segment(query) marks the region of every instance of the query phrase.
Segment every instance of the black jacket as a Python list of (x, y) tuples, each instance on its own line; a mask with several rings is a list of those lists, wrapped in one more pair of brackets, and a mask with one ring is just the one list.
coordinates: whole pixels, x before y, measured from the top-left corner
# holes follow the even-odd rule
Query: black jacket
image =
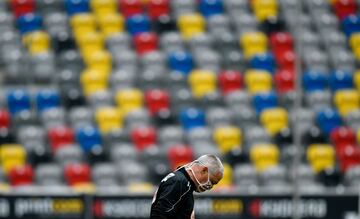
[(176, 171), (167, 175), (161, 182), (157, 191), (154, 198), (151, 208), (151, 214), (150, 219), (190, 219), (193, 209), (194, 205), (194, 201), (193, 192), (195, 190), (195, 186), (185, 169), (186, 168), (181, 168)]

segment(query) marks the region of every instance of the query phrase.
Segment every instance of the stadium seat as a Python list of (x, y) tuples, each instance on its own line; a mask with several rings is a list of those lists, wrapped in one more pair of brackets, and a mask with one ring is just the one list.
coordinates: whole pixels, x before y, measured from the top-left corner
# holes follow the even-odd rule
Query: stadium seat
[(100, 133), (98, 129), (94, 127), (90, 126), (85, 126), (87, 127), (79, 128), (76, 132), (76, 139), (77, 141), (85, 152), (89, 152), (93, 146), (102, 145), (102, 138)]
[(143, 151), (145, 148), (150, 147), (156, 144), (157, 142), (157, 134), (156, 130), (152, 127), (137, 127), (132, 130), (130, 134), (131, 135), (131, 139), (133, 143), (138, 151)]
[(74, 133), (72, 129), (68, 127), (54, 127), (48, 131), (48, 136), (49, 142), (53, 152), (55, 152), (60, 148), (69, 144), (71, 144), (75, 142), (75, 138)]
[(343, 30), (347, 37), (351, 36), (353, 33), (358, 32), (360, 31), (360, 19), (358, 15), (349, 15), (342, 20), (341, 25)]
[(46, 139), (45, 135), (45, 131), (43, 127), (42, 126), (34, 125), (25, 125), (20, 127), (17, 130), (17, 135), (16, 137), (18, 142), (24, 146), (27, 151), (31, 151), (31, 150), (35, 149), (34, 146), (42, 145), (44, 144)]
[[(216, 14), (211, 16), (207, 19), (207, 27), (209, 32), (214, 34), (215, 35), (222, 35), (223, 32), (225, 32), (229, 33), (230, 27), (230, 17), (224, 14)], [(235, 40), (231, 41), (235, 43), (233, 44), (236, 44), (235, 39), (234, 37), (231, 37)]]
[(265, 128), (261, 126), (256, 124), (257, 125), (253, 125), (249, 126), (245, 129), (243, 129), (244, 131), (244, 142), (243, 142), (245, 147), (243, 148), (246, 150), (248, 150), (252, 145), (260, 143), (266, 143), (271, 142), (271, 139)]
[(330, 134), (330, 139), (331, 141), (336, 147), (342, 145), (355, 145), (356, 143), (356, 135), (354, 132), (350, 127), (342, 126), (343, 127), (334, 128)]
[(31, 109), (30, 97), (28, 92), (24, 90), (17, 89), (17, 90), (10, 91), (7, 95), (7, 105), (10, 112), (13, 115), (20, 112), (20, 111), (29, 110)]
[(355, 188), (357, 188), (359, 186), (360, 180), (360, 165), (358, 166), (356, 166), (349, 168), (350, 169), (346, 171), (345, 176), (345, 181), (347, 185), (352, 186)]
[(334, 167), (335, 163), (335, 152), (334, 148), (330, 145), (326, 144), (313, 144), (308, 147), (307, 152), (307, 159), (313, 170), (317, 173), (326, 169)]
[(267, 92), (271, 90), (272, 88), (272, 78), (270, 73), (266, 71), (260, 70), (247, 70), (249, 71), (245, 72), (245, 83), (247, 87), (247, 89), (251, 94), (255, 94), (261, 92)]
[(325, 109), (330, 107), (332, 102), (331, 97), (332, 99), (331, 92), (327, 90), (316, 90), (305, 94), (305, 101), (308, 107), (315, 111), (316, 112), (318, 112)]
[(192, 71), (194, 67), (193, 58), (191, 54), (183, 51), (175, 51), (171, 53), (170, 53), (168, 57), (168, 60), (169, 66), (172, 70), (182, 72), (180, 73), (186, 74), (186, 75)]
[(226, 153), (233, 149), (233, 148), (240, 147), (242, 143), (242, 133), (240, 129), (234, 126), (222, 126), (224, 127), (219, 127), (215, 129), (213, 135), (213, 139), (220, 149), (221, 152), (225, 154)]
[(115, 98), (117, 105), (125, 115), (134, 110), (137, 109), (141, 108), (143, 105), (143, 94), (140, 90), (133, 88), (128, 88), (130, 89), (126, 89), (118, 91), (115, 97)]
[(191, 14), (186, 14), (182, 15), (178, 18), (177, 25), (181, 34), (183, 38), (187, 40), (195, 36), (204, 32), (205, 30), (205, 21), (203, 16), (199, 14), (195, 13)]
[(188, 79), (192, 92), (193, 96), (198, 98), (202, 97), (207, 94), (212, 92), (215, 91), (216, 87), (216, 77), (215, 73), (212, 72), (207, 70), (193, 70), (189, 75)]
[(158, 44), (158, 38), (156, 34), (157, 33), (149, 32), (141, 32), (143, 33), (139, 33), (134, 36), (134, 45), (136, 50), (139, 55), (143, 55), (150, 52), (157, 50)]
[(354, 110), (356, 111), (348, 112), (350, 113), (346, 115), (344, 119), (346, 125), (350, 127), (354, 130), (358, 130), (360, 127), (360, 111), (358, 110)]
[(257, 186), (258, 184), (258, 180), (256, 170), (254, 166), (250, 164), (241, 164), (235, 166), (233, 172), (233, 177), (234, 184), (239, 186), (240, 187), (245, 187), (247, 188), (253, 186)]
[(166, 90), (162, 90), (158, 89), (159, 90), (154, 89), (152, 90), (150, 90), (146, 91), (145, 96), (145, 101), (148, 109), (151, 114), (154, 115), (160, 111), (160, 110), (169, 109), (170, 102), (170, 98), (168, 93)]
[(273, 33), (285, 31), (286, 27), (285, 22), (282, 18), (273, 16), (265, 19), (262, 23), (262, 28), (264, 32), (268, 35), (270, 35)]
[(256, 144), (251, 147), (250, 152), (250, 158), (252, 163), (255, 167), (257, 172), (262, 172), (269, 168), (270, 168), (277, 165), (279, 161), (279, 158), (280, 154), (279, 150), (276, 145), (263, 143), (264, 144)]
[(309, 72), (305, 72), (303, 76), (303, 85), (304, 89), (308, 92), (310, 92), (318, 90), (323, 90), (327, 88), (328, 86), (329, 80), (328, 75), (327, 75), (324, 73), (313, 71), (307, 71)]
[(98, 163), (94, 165), (91, 171), (92, 171), (92, 179), (97, 186), (115, 186), (117, 183), (116, 177), (116, 173), (115, 166), (110, 163)]
[(209, 107), (206, 112), (206, 119), (207, 123), (210, 127), (215, 128), (223, 126), (227, 126), (231, 124), (231, 117), (230, 112), (228, 109), (220, 107)]
[(167, 33), (163, 33), (160, 37), (160, 45), (161, 49), (168, 53), (184, 50), (185, 48), (183, 40), (180, 34), (176, 32), (169, 32)]
[(359, 96), (357, 92), (358, 91), (351, 89), (353, 90), (339, 90), (335, 92), (334, 97), (334, 102), (341, 116), (343, 117), (350, 113), (352, 111), (354, 111), (358, 109), (359, 107)]
[(63, 175), (62, 170), (60, 166), (54, 163), (47, 163), (45, 164), (40, 165), (35, 169), (34, 180), (37, 185), (44, 186), (48, 186), (61, 185), (63, 182)]
[(199, 9), (203, 16), (207, 18), (215, 15), (222, 14), (224, 11), (223, 5), (223, 1), (221, 0), (217, 0), (213, 1), (209, 0), (201, 0), (199, 3)]
[(245, 59), (250, 59), (254, 56), (258, 54), (266, 53), (267, 51), (268, 42), (267, 41), (267, 37), (261, 32), (247, 32), (242, 35), (240, 39), (240, 43), (242, 48), (243, 48)]
[(316, 117), (316, 121), (320, 128), (326, 135), (330, 134), (333, 129), (338, 127), (341, 126), (342, 122), (341, 118), (338, 112), (330, 108), (328, 108), (319, 112)]
[(295, 90), (295, 74), (293, 71), (284, 69), (279, 69), (274, 76), (274, 85), (276, 89), (277, 92), (281, 94), (285, 94)]
[(352, 167), (360, 165), (360, 148), (354, 144), (352, 145), (348, 145), (344, 147), (342, 147), (340, 151), (337, 152), (337, 157), (340, 163), (340, 168), (342, 172), (346, 172), (348, 170)]
[(350, 15), (356, 14), (357, 10), (357, 6), (355, 0), (337, 0), (333, 5), (333, 6), (335, 13), (339, 19), (339, 20), (343, 20), (346, 17)]
[(141, 1), (139, 0), (131, 1), (133, 0), (119, 0), (119, 8), (121, 13), (124, 14), (125, 17), (129, 17), (137, 14), (141, 14), (143, 11), (143, 9)]
[(35, 0), (24, 0), (26, 1), (20, 0), (10, 0), (12, 1), (7, 1), (11, 3), (11, 8), (13, 12), (16, 17), (19, 17), (25, 14), (34, 12), (35, 10)]
[(122, 128), (123, 124), (122, 117), (120, 110), (119, 110), (114, 107), (101, 107), (96, 111), (96, 115), (95, 115), (97, 123), (98, 123), (99, 130), (103, 133), (107, 133), (112, 130), (115, 129)]
[(37, 110), (41, 112), (50, 108), (55, 108), (60, 106), (60, 97), (57, 91), (53, 90), (41, 90), (37, 93), (36, 100), (37, 106)]
[(5, 129), (9, 129), (10, 127), (11, 118), (10, 114), (7, 110), (3, 109), (1, 109), (0, 112), (0, 129), (5, 128)]
[(90, 8), (89, 7), (89, 0), (64, 0), (65, 7), (67, 12), (69, 16), (72, 16), (81, 13), (85, 13), (89, 12)]
[[(174, 19), (170, 16), (166, 14), (162, 14), (155, 19), (154, 24), (154, 30), (161, 35), (165, 33), (169, 33), (177, 30), (176, 23)], [(165, 8), (163, 11), (165, 12)], [(162, 11), (161, 13), (163, 13)]]
[(192, 148), (186, 145), (175, 145), (171, 147), (170, 147), (167, 152), (168, 158), (170, 165), (170, 167), (174, 170), (178, 168), (178, 167), (191, 162), (193, 161), (194, 157), (193, 153)]
[(218, 75), (219, 87), (224, 95), (226, 95), (234, 91), (242, 89), (243, 83), (243, 78), (240, 72), (236, 71), (228, 70), (224, 70), (226, 71), (223, 71)]
[(48, 52), (50, 49), (50, 37), (46, 32), (42, 31), (33, 31), (31, 32), (26, 34), (23, 38), (23, 42), (25, 46), (28, 50), (31, 55), (42, 54), (40, 53)]
[(255, 0), (251, 2), (251, 5), (254, 11), (254, 13), (259, 21), (262, 21), (267, 18), (272, 17), (276, 17), (278, 13), (278, 2), (274, 0)]
[(168, 0), (150, 0), (147, 6), (147, 11), (149, 15), (149, 17), (153, 20), (160, 18), (161, 16), (165, 16), (170, 14), (170, 1)]
[(151, 118), (149, 112), (144, 108), (138, 108), (140, 109), (136, 109), (128, 113), (125, 118), (125, 122), (126, 128), (130, 130), (130, 131), (136, 128), (144, 126), (147, 126), (151, 124)]
[(260, 113), (260, 118), (261, 122), (264, 126), (270, 135), (274, 136), (275, 134), (279, 133), (282, 129), (287, 127), (288, 125), (288, 115), (286, 110), (280, 107), (276, 107), (278, 108), (274, 108), (266, 109)]
[(117, 4), (116, 0), (95, 0), (91, 0), (90, 2), (90, 6), (92, 10), (97, 16), (101, 16), (105, 14), (110, 14), (117, 13)]
[(86, 164), (80, 163), (76, 164), (71, 164), (67, 165), (64, 169), (64, 173), (65, 181), (68, 185), (73, 186), (77, 185), (75, 184), (89, 183), (91, 180), (91, 171), (90, 167)]
[[(131, 185), (132, 183), (136, 183), (147, 182), (148, 178), (147, 168), (141, 163), (137, 161), (128, 161), (130, 162), (123, 163), (119, 163), (116, 168), (117, 172), (117, 175), (118, 179), (122, 185)], [(138, 186), (140, 187), (139, 183)]]
[(318, 181), (322, 183), (324, 185), (329, 187), (333, 187), (338, 186), (341, 182), (343, 177), (341, 171), (336, 168), (328, 168), (319, 172), (317, 176)]
[(292, 130), (288, 128), (283, 128), (285, 129), (280, 130), (280, 132), (276, 134), (275, 138), (274, 136), (274, 141), (279, 147), (283, 148), (292, 144), (293, 144), (293, 135)]
[(257, 54), (252, 57), (250, 61), (250, 68), (254, 69), (263, 70), (270, 72), (273, 74), (275, 73), (275, 61), (274, 56), (270, 53), (264, 53), (262, 54)]
[(261, 93), (257, 93), (257, 94), (253, 96), (253, 104), (256, 111), (259, 114), (264, 110), (271, 108), (277, 107), (278, 105), (278, 98), (275, 92), (261, 92)]
[(126, 22), (126, 26), (129, 33), (134, 36), (137, 34), (146, 32), (150, 32), (151, 27), (150, 24), (150, 20), (148, 16), (140, 14), (135, 14), (137, 15), (133, 15), (127, 18)]
[(12, 168), (8, 174), (8, 177), (11, 185), (14, 186), (20, 186), (29, 185), (33, 183), (34, 174), (33, 169), (30, 165), (25, 165), (23, 166), (16, 166)]
[(329, 80), (330, 88), (334, 91), (336, 91), (340, 89), (349, 89), (353, 88), (353, 76), (351, 73), (342, 71), (335, 71), (331, 76)]
[(205, 126), (205, 114), (202, 110), (195, 108), (186, 108), (180, 112), (180, 122), (185, 130), (189, 131), (190, 130), (197, 127), (201, 127)]
[(21, 166), (25, 165), (27, 155), (25, 150), (21, 145), (13, 144), (3, 144), (0, 149), (1, 166), (5, 173), (8, 174), (13, 168), (17, 166)]

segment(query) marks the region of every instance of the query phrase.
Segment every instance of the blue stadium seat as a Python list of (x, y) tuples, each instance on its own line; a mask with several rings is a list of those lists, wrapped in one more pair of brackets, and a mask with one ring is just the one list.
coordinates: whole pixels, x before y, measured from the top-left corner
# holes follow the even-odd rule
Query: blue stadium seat
[(58, 92), (54, 90), (42, 90), (37, 94), (36, 98), (37, 108), (39, 111), (43, 111), (47, 109), (56, 107), (60, 107), (60, 96)]
[(34, 31), (39, 30), (42, 28), (42, 17), (39, 15), (33, 13), (29, 13), (19, 17), (17, 20), (17, 25), (19, 29), (22, 34), (26, 34), (26, 33)]
[(180, 112), (180, 121), (184, 129), (188, 131), (194, 128), (199, 127), (204, 127), (205, 125), (205, 114), (202, 110), (195, 108), (187, 108)]
[(336, 91), (340, 89), (349, 89), (353, 88), (353, 76), (351, 73), (343, 71), (336, 71), (331, 74), (329, 82), (330, 82), (330, 88), (334, 91)]
[(258, 69), (265, 70), (274, 74), (276, 67), (275, 61), (274, 57), (272, 53), (265, 53), (263, 54), (258, 54), (251, 58), (250, 63), (250, 67), (254, 69)]
[(331, 108), (327, 108), (319, 112), (316, 117), (316, 121), (320, 128), (322, 132), (323, 132), (327, 135), (329, 135), (333, 129), (338, 127), (342, 125), (342, 121), (339, 113), (335, 110)]
[(29, 94), (25, 90), (17, 89), (19, 90), (14, 90), (9, 92), (7, 95), (7, 103), (9, 110), (12, 113), (10, 114), (15, 114), (21, 111), (26, 110), (30, 110), (31, 106), (31, 103)]
[(224, 11), (223, 3), (222, 0), (200, 0), (199, 3), (199, 7), (200, 11), (203, 15), (203, 16), (207, 18), (213, 15), (222, 14)]
[(96, 128), (92, 126), (87, 126), (77, 130), (76, 134), (76, 138), (78, 142), (82, 148), (85, 152), (90, 152), (93, 147), (97, 146), (102, 144), (102, 138), (99, 130)]
[(189, 53), (182, 51), (177, 51), (169, 54), (169, 58), (168, 59), (170, 68), (175, 71), (178, 71), (185, 74), (186, 75), (192, 70), (194, 66), (193, 59), (191, 53)]
[(127, 29), (131, 35), (135, 35), (137, 34), (146, 32), (150, 32), (151, 28), (150, 24), (150, 20), (148, 16), (140, 14), (138, 14), (128, 18), (126, 21), (126, 25)]
[(85, 13), (90, 11), (89, 6), (89, 0), (64, 0), (65, 6), (67, 12), (70, 16), (74, 15), (78, 13)]
[(328, 81), (329, 79), (327, 75), (323, 73), (315, 71), (308, 71), (303, 74), (303, 86), (305, 90), (309, 92), (319, 90), (323, 90), (328, 87)]
[(274, 92), (262, 92), (264, 93), (259, 93), (254, 96), (253, 99), (253, 103), (256, 111), (259, 115), (264, 109), (276, 107), (278, 106), (278, 98), (276, 93)]
[(342, 22), (342, 26), (344, 33), (345, 31), (346, 36), (350, 37), (351, 35), (352, 34), (356, 32), (360, 32), (360, 19), (359, 15), (349, 15), (351, 16), (347, 16)]

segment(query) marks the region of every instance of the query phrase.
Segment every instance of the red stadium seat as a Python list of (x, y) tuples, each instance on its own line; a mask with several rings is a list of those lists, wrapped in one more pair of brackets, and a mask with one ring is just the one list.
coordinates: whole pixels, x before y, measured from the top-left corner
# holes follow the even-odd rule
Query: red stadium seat
[(141, 0), (119, 0), (119, 5), (121, 13), (126, 17), (128, 17), (132, 16), (136, 14), (140, 14), (143, 13), (143, 6)]
[(70, 164), (66, 166), (64, 170), (65, 182), (66, 180), (67, 184), (72, 186), (78, 184), (87, 183), (91, 182), (91, 170), (88, 164)]
[(293, 91), (295, 88), (295, 75), (294, 71), (284, 69), (280, 69), (275, 75), (275, 84), (276, 90), (280, 93), (287, 93), (285, 92)]
[(151, 114), (152, 115), (154, 115), (163, 109), (169, 109), (170, 105), (170, 98), (168, 93), (166, 90), (154, 89), (146, 92), (145, 96), (145, 100), (149, 111)]
[(191, 147), (184, 145), (177, 145), (179, 146), (174, 146), (168, 149), (168, 158), (170, 165), (173, 170), (177, 169), (179, 166), (183, 165), (192, 161), (194, 157), (193, 151)]
[(48, 135), (49, 141), (52, 148), (53, 152), (56, 152), (56, 150), (65, 145), (72, 144), (75, 142), (74, 133), (72, 129), (68, 127), (57, 127), (49, 130)]
[(12, 186), (16, 186), (29, 185), (33, 183), (33, 179), (34, 175), (33, 168), (29, 165), (26, 165), (22, 166), (17, 166), (11, 169), (8, 176), (9, 178), (10, 183)]
[(330, 134), (330, 139), (332, 143), (336, 146), (345, 145), (355, 145), (356, 143), (356, 135), (353, 130), (349, 127), (340, 127), (332, 130)]
[(342, 171), (345, 172), (351, 167), (355, 166), (360, 165), (360, 147), (359, 147), (355, 145), (347, 145), (343, 147), (342, 147), (340, 151), (338, 153), (338, 159), (340, 162), (340, 166)]
[(334, 9), (335, 13), (340, 20), (341, 20), (348, 16), (352, 14), (356, 14), (357, 12), (357, 8), (355, 0), (336, 0), (334, 4)]
[(145, 53), (157, 50), (158, 44), (158, 38), (156, 34), (154, 33), (147, 32), (145, 33), (141, 33), (137, 34), (134, 38), (134, 42), (135, 48), (138, 54), (141, 55), (145, 54)]
[(275, 53), (275, 59), (277, 64), (280, 69), (286, 69), (292, 71), (296, 70), (295, 69), (296, 54), (295, 53), (293, 50), (283, 50), (285, 51), (280, 51), (277, 53)]
[(35, 0), (13, 0), (11, 1), (11, 5), (14, 15), (17, 17), (19, 17), (25, 14), (29, 13), (33, 13), (35, 10)]
[(169, 15), (170, 9), (169, 4), (169, 0), (150, 0), (150, 2), (148, 4), (148, 14), (151, 19), (154, 20), (163, 15)]
[(10, 113), (8, 111), (4, 110), (0, 110), (0, 129), (3, 128), (4, 128), (8, 129), (10, 126)]
[(138, 151), (142, 151), (146, 148), (155, 144), (156, 144), (157, 140), (157, 135), (156, 130), (152, 127), (139, 127), (132, 130), (131, 134), (131, 138), (133, 143), (137, 149)]
[(233, 91), (242, 89), (243, 83), (243, 79), (241, 73), (237, 71), (229, 70), (228, 70), (221, 72), (218, 77), (219, 85), (219, 86), (221, 90), (224, 95)]
[(293, 44), (294, 46), (293, 39), (290, 33), (286, 32), (277, 32), (270, 35), (270, 45), (274, 54), (276, 54), (282, 51), (293, 50)]

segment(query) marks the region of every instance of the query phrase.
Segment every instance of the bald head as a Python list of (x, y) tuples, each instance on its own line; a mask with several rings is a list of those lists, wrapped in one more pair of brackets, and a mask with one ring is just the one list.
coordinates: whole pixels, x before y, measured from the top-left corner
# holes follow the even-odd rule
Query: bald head
[(203, 164), (207, 167), (210, 174), (214, 176), (219, 175), (223, 176), (224, 170), (223, 164), (222, 163), (220, 159), (216, 156), (211, 154), (206, 154), (208, 155), (203, 155), (196, 160)]

